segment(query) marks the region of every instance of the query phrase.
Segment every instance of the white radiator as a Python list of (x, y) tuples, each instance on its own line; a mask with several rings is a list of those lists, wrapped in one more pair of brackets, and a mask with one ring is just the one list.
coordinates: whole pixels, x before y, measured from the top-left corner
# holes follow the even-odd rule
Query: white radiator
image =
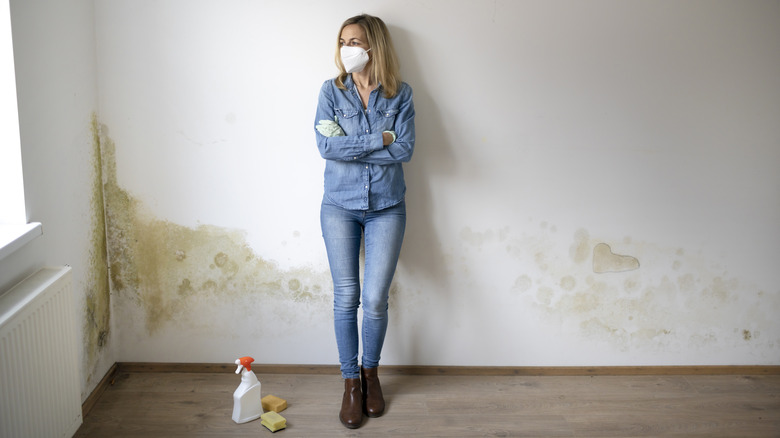
[(22, 282), (0, 298), (0, 438), (72, 437), (82, 422), (75, 313), (72, 285), (72, 276), (70, 267), (42, 269)]

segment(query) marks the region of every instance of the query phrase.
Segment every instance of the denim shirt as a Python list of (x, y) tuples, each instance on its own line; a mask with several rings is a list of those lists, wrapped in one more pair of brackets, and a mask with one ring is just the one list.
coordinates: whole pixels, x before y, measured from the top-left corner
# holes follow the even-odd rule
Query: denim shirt
[[(384, 97), (381, 85), (370, 93), (367, 108), (364, 108), (352, 76), (348, 75), (344, 82), (346, 90), (338, 89), (333, 79), (327, 80), (320, 91), (315, 120), (315, 125), (321, 120), (332, 120), (336, 117), (346, 136), (326, 137), (315, 130), (317, 145), (321, 155), (326, 161), (324, 176), (324, 195), (326, 200), (345, 209), (354, 210), (375, 211), (393, 206), (403, 201), (406, 189), (402, 164), (411, 160), (415, 140), (414, 111), (411, 86), (402, 82), (396, 95), (389, 99)], [(397, 140), (387, 146), (383, 146), (382, 131), (395, 131)]]

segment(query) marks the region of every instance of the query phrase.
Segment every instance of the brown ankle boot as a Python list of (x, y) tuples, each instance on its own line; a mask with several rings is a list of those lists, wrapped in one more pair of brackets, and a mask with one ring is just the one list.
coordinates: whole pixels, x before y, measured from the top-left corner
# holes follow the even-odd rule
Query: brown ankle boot
[(383, 414), (385, 407), (385, 402), (383, 396), (382, 391), (378, 377), (378, 368), (365, 369), (361, 367), (361, 377), (364, 402), (363, 401), (364, 411), (368, 417), (379, 417)]
[(362, 404), (363, 406), (363, 397), (359, 378), (345, 379), (345, 389), (343, 397), (341, 410), (339, 416), (340, 420), (345, 427), (352, 429), (358, 428), (361, 424), (363, 419)]

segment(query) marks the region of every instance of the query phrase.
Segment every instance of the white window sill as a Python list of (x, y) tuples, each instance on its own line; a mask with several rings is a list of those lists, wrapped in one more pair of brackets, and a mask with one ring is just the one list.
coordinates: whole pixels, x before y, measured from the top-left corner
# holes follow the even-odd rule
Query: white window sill
[(14, 225), (8, 224), (0, 224), (0, 261), (4, 258), (36, 238), (42, 235), (42, 227), (40, 223), (31, 223), (27, 224)]

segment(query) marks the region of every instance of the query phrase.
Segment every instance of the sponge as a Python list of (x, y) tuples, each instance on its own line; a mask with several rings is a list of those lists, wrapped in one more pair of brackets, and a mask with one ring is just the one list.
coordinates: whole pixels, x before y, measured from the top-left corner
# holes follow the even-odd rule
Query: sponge
[(283, 399), (280, 398), (273, 395), (267, 395), (261, 399), (262, 407), (264, 411), (272, 411), (278, 413), (286, 409), (287, 407), (287, 402)]
[(286, 428), (286, 419), (277, 413), (272, 411), (270, 411), (261, 415), (261, 424), (273, 432)]

